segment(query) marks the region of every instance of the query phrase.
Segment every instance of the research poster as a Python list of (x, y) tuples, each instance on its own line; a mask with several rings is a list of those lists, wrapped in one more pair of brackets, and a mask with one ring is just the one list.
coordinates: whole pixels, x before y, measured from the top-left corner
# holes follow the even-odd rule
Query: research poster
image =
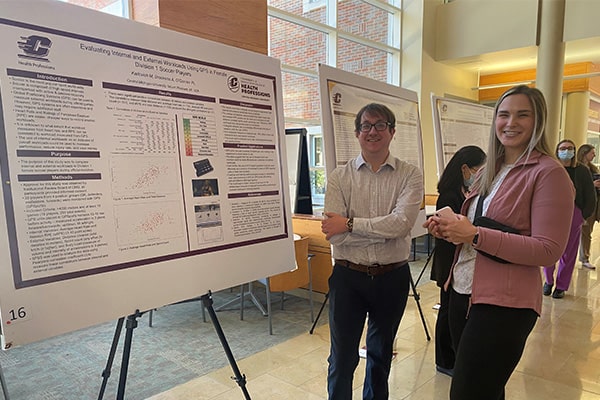
[[(332, 171), (335, 167), (343, 165), (360, 153), (360, 146), (356, 137), (354, 123), (356, 114), (364, 105), (374, 102), (385, 104), (393, 111), (396, 117), (396, 132), (390, 146), (390, 152), (399, 159), (414, 165), (423, 170), (422, 144), (417, 96), (414, 92), (323, 65), (319, 65), (319, 71), (324, 127), (324, 138), (326, 146), (326, 167), (328, 172)], [(326, 134), (327, 130), (334, 134)]]
[[(418, 98), (415, 92), (324, 65), (319, 65), (320, 91), (327, 172), (345, 164), (360, 153), (361, 149), (356, 136), (354, 123), (357, 112), (366, 104), (375, 102), (384, 104), (391, 109), (396, 117), (395, 133), (390, 145), (390, 151), (392, 155), (423, 170), (423, 152), (420, 121), (418, 110)], [(411, 232), (411, 237), (416, 238), (428, 232), (422, 226), (426, 218), (424, 203)]]
[(440, 177), (445, 167), (454, 154), (462, 147), (469, 145), (475, 145), (487, 152), (493, 116), (493, 107), (431, 95), (434, 126), (434, 134), (436, 146), (437, 166), (438, 177)]
[(287, 270), (294, 265), (282, 112), (281, 76), (279, 60), (55, 1), (4, 1), (0, 3), (0, 90), (2, 109), (0, 139), (2, 186), (0, 307), (4, 348), (195, 296)]

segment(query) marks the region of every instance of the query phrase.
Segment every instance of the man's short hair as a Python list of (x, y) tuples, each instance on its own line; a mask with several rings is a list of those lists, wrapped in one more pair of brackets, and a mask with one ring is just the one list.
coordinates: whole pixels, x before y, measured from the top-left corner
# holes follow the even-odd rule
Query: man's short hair
[(391, 129), (395, 128), (395, 123), (396, 119), (394, 113), (386, 106), (382, 104), (376, 103), (371, 103), (362, 107), (357, 114), (355, 120), (355, 131), (360, 133), (360, 128), (362, 116), (365, 112), (372, 115), (378, 115), (384, 118), (389, 124), (389, 128)]

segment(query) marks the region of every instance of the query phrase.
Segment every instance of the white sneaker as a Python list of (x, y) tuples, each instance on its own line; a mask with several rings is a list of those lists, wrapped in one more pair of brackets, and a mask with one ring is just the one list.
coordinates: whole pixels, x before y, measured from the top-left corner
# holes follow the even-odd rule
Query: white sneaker
[(583, 267), (591, 270), (595, 270), (597, 268), (594, 265), (588, 262), (583, 262), (582, 265)]

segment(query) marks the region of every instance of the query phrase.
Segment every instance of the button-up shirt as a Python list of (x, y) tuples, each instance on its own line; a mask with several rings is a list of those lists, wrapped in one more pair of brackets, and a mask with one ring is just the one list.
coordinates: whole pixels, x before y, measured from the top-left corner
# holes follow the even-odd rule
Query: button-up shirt
[(334, 212), (349, 218), (354, 218), (353, 231), (333, 236), (329, 241), (333, 245), (332, 254), (334, 258), (347, 260), (359, 264), (369, 265), (378, 264), (387, 264), (407, 260), (410, 254), (411, 239), (410, 232), (416, 220), (423, 198), (423, 176), (419, 169), (390, 155), (378, 171), (374, 172), (366, 161), (360, 155), (343, 166), (337, 168), (329, 174), (325, 202), (325, 212)]

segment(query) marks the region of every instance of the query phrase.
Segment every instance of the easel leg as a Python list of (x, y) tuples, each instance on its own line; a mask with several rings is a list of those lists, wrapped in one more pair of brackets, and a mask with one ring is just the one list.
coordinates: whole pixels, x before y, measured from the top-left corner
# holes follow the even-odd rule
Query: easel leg
[(425, 263), (422, 268), (418, 277), (415, 283), (415, 286), (417, 286), (425, 271), (434, 253), (435, 249), (434, 247), (433, 251), (429, 252), (429, 254)]
[(6, 384), (5, 378), (3, 373), (1, 365), (0, 366), (0, 385), (2, 386), (2, 390), (3, 394), (5, 400), (9, 400), (8, 390)]
[(209, 314), (209, 315), (224, 349), (235, 376), (234, 380), (238, 383), (244, 395), (246, 400), (252, 400), (246, 388), (246, 379), (245, 375), (242, 375), (237, 365), (219, 322), (217, 318), (216, 313), (213, 307), (213, 302), (210, 291), (208, 294), (201, 296), (202, 301)]
[(323, 310), (325, 307), (328, 299), (329, 293), (325, 293), (325, 298), (322, 304), (310, 330), (309, 329), (309, 334), (313, 334), (314, 330)]
[(118, 320), (107, 362), (106, 368), (103, 370), (102, 375), (103, 378), (98, 398), (98, 400), (102, 400), (106, 387), (109, 376), (110, 377), (112, 365), (116, 351), (118, 343), (124, 320), (124, 317), (122, 317)]
[(125, 387), (128, 369), (129, 357), (130, 359), (131, 346), (133, 335), (133, 331), (137, 326), (137, 319), (143, 314), (138, 310), (133, 314), (128, 316), (127, 319), (126, 330), (126, 334), (123, 351), (122, 359), (120, 376), (117, 395), (117, 400), (123, 400), (124, 398)]
[(420, 296), (416, 289), (416, 286), (412, 277), (412, 274), (409, 267), (409, 276), (410, 284), (413, 294), (414, 299), (415, 299), (420, 316), (426, 336), (427, 340), (430, 342), (431, 338), (429, 334), (426, 322), (420, 303)]

